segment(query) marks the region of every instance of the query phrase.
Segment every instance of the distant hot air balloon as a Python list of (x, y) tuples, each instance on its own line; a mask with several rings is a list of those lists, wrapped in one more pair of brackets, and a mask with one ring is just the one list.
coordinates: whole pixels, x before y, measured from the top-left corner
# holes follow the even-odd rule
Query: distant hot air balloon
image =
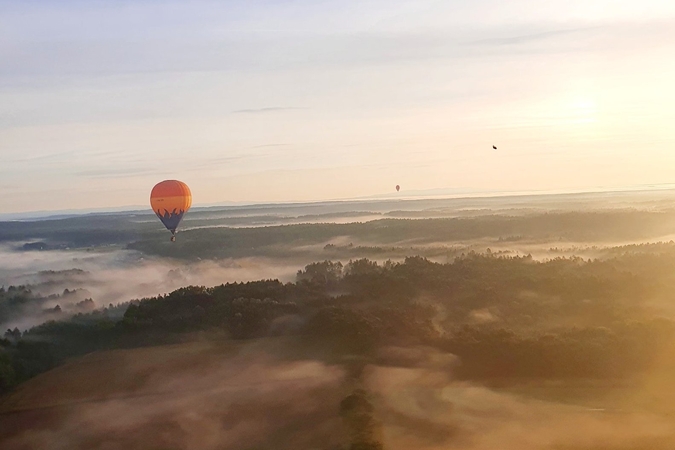
[(400, 191), (400, 186), (398, 185), (396, 185), (396, 188), (397, 192)]
[(185, 183), (175, 180), (166, 180), (155, 185), (151, 192), (150, 201), (153, 210), (165, 226), (172, 234), (171, 241), (174, 242), (176, 230), (184, 215), (190, 208), (192, 201), (191, 193), (189, 188)]

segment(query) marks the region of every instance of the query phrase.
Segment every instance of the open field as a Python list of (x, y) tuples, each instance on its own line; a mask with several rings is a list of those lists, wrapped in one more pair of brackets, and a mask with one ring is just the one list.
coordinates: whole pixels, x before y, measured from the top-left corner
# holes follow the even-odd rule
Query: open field
[[(292, 340), (268, 339), (236, 344), (212, 338), (175, 345), (91, 353), (26, 382), (0, 404), (0, 441), (5, 449), (53, 448), (57, 449), (116, 448), (183, 449), (344, 448), (351, 438), (347, 425), (339, 416), (340, 403), (355, 385), (369, 390), (375, 409), (376, 433), (387, 449), (449, 449), (532, 448), (555, 449), (641, 449), (646, 441), (651, 449), (665, 450), (675, 443), (675, 414), (647, 409), (636, 398), (645, 388), (637, 382), (562, 381), (541, 383), (509, 382), (493, 388), (455, 380), (436, 354), (417, 349), (415, 368), (384, 360), (366, 365), (358, 380), (350, 379), (342, 366), (300, 356)], [(581, 431), (570, 434), (570, 427)]]
[(281, 344), (273, 342), (253, 342), (239, 345), (204, 341), (177, 345), (93, 353), (32, 379), (0, 403), (0, 441), (5, 449), (56, 448), (68, 449), (85, 448), (238, 448), (243, 449), (264, 448), (273, 444), (275, 448), (308, 448), (340, 444), (344, 438), (337, 412), (340, 400), (346, 395), (342, 369), (315, 361), (285, 359), (278, 354)]

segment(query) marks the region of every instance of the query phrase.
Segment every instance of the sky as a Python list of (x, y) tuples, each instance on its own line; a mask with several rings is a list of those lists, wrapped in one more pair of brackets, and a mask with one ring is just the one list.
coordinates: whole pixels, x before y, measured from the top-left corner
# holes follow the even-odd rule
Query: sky
[(495, 191), (581, 190), (675, 182), (675, 3), (671, 0), (508, 0), (415, 0), (79, 1), (0, 1), (0, 212), (11, 213), (28, 211), (106, 208), (148, 204), (151, 186), (164, 179), (181, 179), (191, 187), (195, 206), (225, 202), (282, 202), (356, 198), (392, 192), (398, 183), (403, 192), (445, 189)]

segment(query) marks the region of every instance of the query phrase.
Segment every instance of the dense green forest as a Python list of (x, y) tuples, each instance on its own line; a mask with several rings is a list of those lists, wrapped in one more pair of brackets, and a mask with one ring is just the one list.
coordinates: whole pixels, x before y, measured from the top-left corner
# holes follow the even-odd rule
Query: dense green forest
[[(675, 322), (669, 319), (675, 294), (675, 251), (672, 245), (663, 245), (659, 251), (642, 252), (625, 248), (620, 256), (601, 261), (578, 258), (558, 258), (543, 262), (529, 258), (470, 253), (444, 265), (413, 256), (402, 262), (377, 263), (363, 258), (345, 263), (326, 261), (310, 264), (297, 273), (297, 281), (285, 284), (276, 280), (225, 284), (214, 287), (189, 286), (163, 296), (132, 301), (126, 304), (75, 315), (72, 319), (45, 323), (25, 331), (8, 329), (0, 345), (0, 386), (3, 391), (74, 356), (101, 349), (121, 348), (178, 342), (197, 332), (213, 332), (213, 338), (242, 340), (273, 336), (290, 336), (326, 357), (358, 356), (357, 361), (375, 361), (382, 347), (419, 345), (430, 346), (456, 355), (460, 362), (451, 370), (460, 378), (478, 380), (515, 377), (526, 378), (627, 378), (648, 370), (656, 358), (668, 351), (675, 338)], [(19, 288), (9, 288), (3, 295), (19, 290), (21, 296), (30, 295)]]

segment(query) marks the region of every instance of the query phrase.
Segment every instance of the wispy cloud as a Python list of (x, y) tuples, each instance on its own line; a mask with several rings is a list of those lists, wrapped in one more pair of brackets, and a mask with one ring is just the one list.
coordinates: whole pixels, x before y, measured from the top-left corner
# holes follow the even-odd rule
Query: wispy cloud
[(213, 169), (214, 168), (226, 164), (230, 164), (257, 158), (262, 158), (270, 155), (263, 153), (258, 153), (254, 154), (250, 154), (230, 156), (226, 156), (202, 160), (203, 161), (195, 161), (183, 170), (201, 170), (209, 168)]
[(309, 109), (305, 107), (263, 107), (265, 108), (248, 109), (244, 109), (232, 111), (233, 114), (251, 114), (268, 113), (289, 111), (298, 110)]
[[(668, 181), (675, 158), (673, 151), (673, 64), (675, 1), (648, 8), (645, 2), (603, 0), (590, 11), (586, 0), (548, 2), (480, 0), (436, 1), (328, 1), (172, 2), (172, 7), (157, 11), (155, 0), (137, 0), (130, 9), (113, 2), (99, 2), (82, 9), (80, 2), (0, 2), (0, 183), (17, 186), (0, 200), (0, 211), (85, 208), (93, 205), (145, 204), (146, 189), (164, 175), (185, 180), (201, 195), (200, 202), (340, 198), (378, 192), (393, 182), (419, 190), (471, 184), (480, 189), (557, 189), (623, 182), (633, 184)], [(336, 176), (351, 183), (325, 183)], [(578, 171), (582, 160), (586, 177)], [(501, 149), (491, 152), (492, 141)]]
[(597, 29), (600, 27), (588, 27), (586, 28), (579, 28), (548, 31), (530, 34), (506, 37), (492, 38), (464, 42), (463, 45), (513, 45), (522, 44), (539, 41), (558, 36), (573, 34)]
[(95, 169), (79, 171), (74, 173), (74, 175), (90, 178), (109, 178), (130, 177), (148, 175), (157, 173), (157, 171), (151, 168), (147, 167), (130, 168), (110, 167), (112, 168)]
[(280, 144), (270, 144), (258, 145), (250, 147), (251, 148), (259, 148), (278, 147), (283, 147), (291, 145), (289, 144), (284, 144), (278, 143)]
[(4, 164), (13, 163), (35, 163), (42, 162), (59, 161), (63, 161), (68, 159), (76, 155), (76, 151), (69, 151), (63, 152), (44, 154), (34, 155), (23, 155), (19, 157), (14, 158), (10, 157), (3, 160)]

